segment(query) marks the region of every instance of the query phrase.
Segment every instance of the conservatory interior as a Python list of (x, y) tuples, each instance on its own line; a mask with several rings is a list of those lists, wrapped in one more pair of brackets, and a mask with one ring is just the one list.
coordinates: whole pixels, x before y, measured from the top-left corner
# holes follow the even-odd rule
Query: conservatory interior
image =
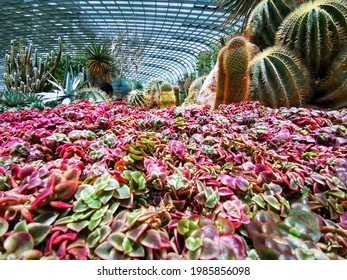
[(0, 260), (345, 260), (347, 255), (347, 0), (163, 0), (153, 1), (1, 0), (0, 51)]

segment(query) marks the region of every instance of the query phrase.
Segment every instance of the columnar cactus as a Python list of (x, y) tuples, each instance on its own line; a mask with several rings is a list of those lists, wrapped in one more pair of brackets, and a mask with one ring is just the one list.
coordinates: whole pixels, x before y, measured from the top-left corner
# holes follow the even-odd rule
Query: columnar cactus
[(174, 93), (176, 101), (176, 106), (180, 106), (180, 87), (178, 85), (174, 85), (173, 88)]
[(275, 40), (276, 44), (286, 45), (297, 53), (305, 64), (313, 74), (320, 76), (325, 74), (325, 71), (341, 47), (347, 43), (347, 12), (345, 0), (316, 0), (303, 4), (297, 9), (289, 15), (288, 15), (279, 28)]
[(232, 38), (220, 52), (218, 60), (219, 60), (219, 66), (217, 90), (215, 105), (215, 109), (221, 104), (229, 104), (235, 102), (239, 102), (248, 100), (249, 94), (249, 78), (248, 67), (250, 60), (250, 52), (245, 38), (241, 36), (237, 36)]
[(159, 101), (160, 105), (160, 108), (174, 107), (176, 106), (176, 102), (175, 95), (173, 91), (173, 88), (171, 84), (167, 82), (164, 82), (161, 86)]
[(253, 58), (250, 64), (251, 86), (251, 99), (259, 101), (266, 106), (274, 108), (295, 106), (294, 107), (302, 106), (308, 98), (310, 90), (309, 73), (306, 68), (297, 57), (292, 54), (288, 48), (278, 46), (267, 49)]
[(145, 107), (144, 92), (140, 90), (136, 89), (130, 92), (127, 97), (127, 104), (130, 105), (138, 107)]
[(334, 60), (329, 70), (328, 78), (325, 80), (323, 82), (318, 89), (318, 94), (321, 97), (314, 101), (325, 106), (329, 107), (333, 109), (338, 109), (347, 106), (347, 44), (338, 54)]
[(23, 38), (21, 38), (19, 42), (19, 52), (15, 57), (15, 50), (14, 41), (11, 41), (11, 53), (6, 55), (6, 59), (4, 81), (7, 88), (12, 91), (26, 93), (32, 92), (34, 93), (46, 91), (50, 89), (51, 85), (48, 80), (55, 72), (59, 64), (62, 53), (62, 43), (59, 37), (58, 42), (59, 48), (56, 57), (53, 50), (50, 54), (47, 54), (44, 60), (40, 59), (36, 48), (33, 52), (32, 43), (24, 49), (23, 44)]
[(197, 78), (192, 82), (189, 88), (188, 94), (182, 105), (184, 106), (188, 106), (196, 103), (198, 95), (207, 76), (205, 75)]
[(251, 42), (257, 45), (263, 49), (267, 47), (273, 46), (275, 41), (275, 33), (277, 32), (278, 28), (286, 16), (290, 13), (301, 4), (302, 0), (263, 0), (255, 7), (250, 16), (247, 25), (247, 32), (249, 32)]
[(151, 108), (159, 108), (159, 99), (160, 89), (161, 85), (164, 81), (160, 79), (153, 79), (146, 84), (145, 91), (145, 101), (146, 107)]

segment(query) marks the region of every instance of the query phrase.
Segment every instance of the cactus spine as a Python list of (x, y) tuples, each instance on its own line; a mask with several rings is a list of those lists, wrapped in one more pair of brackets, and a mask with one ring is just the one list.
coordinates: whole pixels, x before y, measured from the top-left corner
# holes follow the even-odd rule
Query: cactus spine
[(280, 46), (276, 46), (267, 49), (253, 58), (250, 64), (251, 86), (251, 100), (259, 100), (263, 105), (274, 108), (295, 106), (296, 107), (303, 105), (308, 98), (310, 90), (309, 73), (301, 61), (295, 56), (291, 52), (288, 48)]
[(33, 53), (31, 44), (24, 49), (23, 44), (23, 38), (21, 38), (19, 42), (19, 53), (15, 56), (15, 50), (14, 41), (11, 41), (11, 47), (10, 54), (6, 54), (4, 81), (7, 88), (12, 91), (26, 93), (32, 92), (34, 93), (46, 91), (49, 91), (51, 86), (47, 79), (54, 73), (58, 66), (62, 55), (62, 43), (60, 37), (58, 40), (59, 47), (56, 58), (53, 51), (49, 54), (47, 54), (45, 60), (38, 57), (38, 54), (36, 48)]
[(146, 84), (145, 91), (145, 101), (146, 107), (151, 108), (159, 108), (159, 102), (160, 88), (162, 83), (164, 83), (164, 81), (160, 79), (153, 79)]
[(347, 106), (347, 44), (339, 53), (334, 60), (331, 65), (328, 77), (321, 85), (318, 89), (318, 93), (322, 96), (316, 100), (317, 103), (333, 109), (338, 109)]
[(235, 102), (239, 102), (248, 100), (249, 94), (249, 82), (250, 80), (248, 71), (248, 67), (250, 60), (250, 51), (247, 45), (247, 40), (241, 36), (237, 36), (232, 38), (231, 38), (227, 45), (221, 50), (221, 54), (219, 56), (219, 66), (217, 90), (215, 105), (215, 109), (221, 104), (229, 104)]
[(145, 107), (145, 103), (144, 92), (140, 90), (136, 89), (129, 92), (129, 93), (126, 101), (128, 105), (139, 107)]
[(160, 94), (159, 98), (160, 108), (176, 107), (176, 101), (172, 86), (170, 83), (166, 82), (164, 82), (161, 86)]
[(280, 25), (286, 16), (299, 6), (303, 1), (301, 0), (263, 0), (255, 7), (250, 16), (248, 21), (246, 30), (250, 33), (250, 41), (258, 46), (263, 49), (267, 47), (273, 46), (275, 41), (275, 35)]
[(305, 64), (313, 74), (319, 77), (325, 74), (325, 71), (328, 67), (336, 54), (347, 41), (347, 9), (345, 0), (317, 0), (303, 4), (297, 9), (289, 15), (288, 15), (279, 28), (275, 40), (276, 44), (286, 45), (297, 53)]

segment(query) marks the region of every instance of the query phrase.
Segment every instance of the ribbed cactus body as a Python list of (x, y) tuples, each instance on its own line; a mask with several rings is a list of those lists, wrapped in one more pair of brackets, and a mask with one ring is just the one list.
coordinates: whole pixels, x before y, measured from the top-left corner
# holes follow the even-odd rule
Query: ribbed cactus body
[(250, 41), (258, 46), (263, 49), (267, 47), (273, 46), (275, 39), (275, 35), (279, 27), (286, 16), (294, 10), (301, 4), (302, 0), (263, 0), (255, 7), (250, 16), (247, 25), (247, 30), (250, 34)]
[(338, 109), (347, 106), (347, 44), (338, 54), (332, 63), (329, 72), (327, 79), (321, 84), (318, 90), (318, 93), (321, 97), (314, 101), (326, 107), (334, 109)]
[(31, 92), (36, 93), (50, 90), (51, 86), (48, 80), (55, 73), (60, 61), (62, 53), (62, 43), (59, 37), (58, 42), (59, 48), (56, 57), (53, 51), (49, 54), (47, 54), (45, 59), (38, 58), (37, 50), (33, 51), (31, 43), (28, 47), (24, 48), (23, 43), (23, 39), (19, 39), (19, 49), (17, 55), (15, 55), (15, 48), (14, 41), (11, 42), (10, 54), (7, 54), (5, 60), (5, 69), (4, 80), (5, 84), (8, 89), (16, 92), (27, 93)]
[(133, 90), (128, 94), (126, 103), (129, 105), (139, 107), (145, 107), (145, 105), (144, 92), (140, 90), (136, 89), (134, 90)]
[(323, 75), (334, 57), (344, 44), (347, 44), (347, 4), (346, 0), (317, 0), (303, 4), (296, 10), (286, 17), (276, 34), (276, 44), (284, 45), (295, 51), (313, 74), (319, 77)]
[(146, 107), (151, 108), (159, 108), (159, 100), (160, 90), (161, 84), (165, 82), (164, 80), (158, 79), (154, 79), (147, 82), (145, 89), (144, 95)]
[(72, 101), (75, 101), (83, 99), (84, 100), (88, 100), (92, 102), (101, 103), (105, 103), (107, 100), (107, 96), (105, 92), (97, 88), (91, 87), (93, 88), (85, 88), (78, 90), (74, 97)]
[(160, 96), (159, 98), (160, 108), (176, 107), (176, 101), (175, 96), (173, 90), (173, 88), (171, 84), (167, 82), (163, 82), (160, 89)]
[(276, 46), (267, 49), (253, 58), (250, 64), (251, 86), (251, 100), (259, 100), (263, 105), (274, 108), (285, 107), (298, 107), (304, 104), (307, 99), (308, 99), (310, 91), (310, 81), (309, 74), (306, 68), (303, 64), (287, 47)]
[(221, 104), (229, 104), (235, 102), (239, 102), (248, 100), (249, 94), (249, 78), (248, 67), (250, 60), (250, 52), (245, 38), (241, 36), (238, 36), (231, 39), (225, 47), (220, 52), (218, 60), (219, 60), (219, 66), (217, 86), (217, 92), (215, 104), (215, 109)]
[(180, 104), (180, 87), (178, 85), (174, 85), (173, 88), (174, 93), (176, 102), (176, 106), (180, 106), (181, 102)]
[(188, 94), (182, 105), (185, 106), (196, 104), (198, 95), (207, 76), (205, 75), (197, 78), (193, 81), (192, 82), (189, 88)]

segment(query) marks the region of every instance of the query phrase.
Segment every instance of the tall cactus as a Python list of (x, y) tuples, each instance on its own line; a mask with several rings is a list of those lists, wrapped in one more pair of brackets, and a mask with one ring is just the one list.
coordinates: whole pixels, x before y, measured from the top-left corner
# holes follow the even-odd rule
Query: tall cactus
[(338, 54), (334, 60), (329, 70), (329, 74), (327, 78), (323, 82), (318, 89), (318, 93), (321, 97), (313, 101), (321, 105), (334, 109), (338, 109), (347, 106), (347, 44)]
[(249, 94), (249, 78), (248, 67), (250, 60), (250, 51), (245, 38), (241, 36), (237, 36), (230, 39), (226, 46), (220, 51), (219, 58), (219, 68), (217, 86), (217, 92), (215, 104), (215, 109), (221, 104), (229, 104), (235, 102), (239, 102), (248, 100)]
[(164, 80), (160, 79), (154, 79), (147, 82), (144, 95), (146, 107), (151, 108), (159, 108), (159, 102), (160, 88), (162, 83), (164, 83)]
[(195, 79), (191, 84), (188, 91), (188, 94), (183, 103), (182, 106), (187, 106), (192, 105), (197, 103), (197, 98), (200, 91), (207, 77), (206, 74)]
[(176, 107), (176, 101), (172, 85), (170, 84), (172, 83), (164, 82), (161, 86), (160, 96), (159, 98), (160, 108)]
[(297, 57), (294, 56), (288, 48), (280, 46), (275, 46), (265, 50), (252, 59), (250, 65), (251, 87), (251, 100), (259, 100), (263, 105), (274, 108), (285, 107), (298, 107), (304, 104), (307, 99), (308, 99), (310, 90), (309, 74), (306, 68)]
[(54, 73), (58, 66), (62, 55), (62, 43), (59, 37), (58, 42), (59, 47), (56, 57), (53, 50), (50, 54), (47, 54), (44, 60), (40, 59), (36, 48), (33, 52), (32, 43), (24, 49), (23, 44), (23, 37), (19, 41), (19, 51), (17, 55), (15, 55), (15, 48), (14, 41), (11, 41), (11, 47), (10, 54), (6, 54), (4, 81), (7, 88), (12, 91), (26, 93), (32, 92), (34, 93), (46, 91), (50, 90), (51, 84), (47, 81)]
[(176, 102), (176, 106), (180, 106), (181, 102), (180, 104), (180, 87), (178, 85), (174, 85), (173, 88), (174, 93)]
[(306, 0), (263, 0), (255, 7), (250, 16), (248, 21), (246, 30), (249, 34), (251, 42), (257, 45), (262, 49), (269, 47), (274, 45), (275, 39), (275, 35), (278, 29), (285, 17), (299, 6), (299, 5)]
[(331, 61), (344, 44), (347, 44), (347, 15), (346, 0), (315, 0), (301, 5), (301, 6), (289, 15), (288, 15), (279, 28), (275, 40), (276, 44), (286, 45), (297, 53), (313, 75), (319, 78), (323, 76)]

